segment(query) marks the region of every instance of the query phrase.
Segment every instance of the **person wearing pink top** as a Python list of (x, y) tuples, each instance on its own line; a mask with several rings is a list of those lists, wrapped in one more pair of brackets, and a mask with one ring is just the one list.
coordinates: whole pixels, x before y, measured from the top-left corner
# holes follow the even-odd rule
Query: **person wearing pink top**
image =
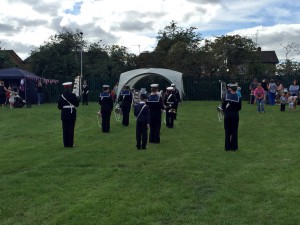
[(261, 85), (261, 83), (259, 83), (258, 82), (257, 87), (254, 91), (255, 100), (257, 104), (257, 113), (263, 112), (262, 113), (266, 112), (264, 110), (264, 92), (265, 92)]

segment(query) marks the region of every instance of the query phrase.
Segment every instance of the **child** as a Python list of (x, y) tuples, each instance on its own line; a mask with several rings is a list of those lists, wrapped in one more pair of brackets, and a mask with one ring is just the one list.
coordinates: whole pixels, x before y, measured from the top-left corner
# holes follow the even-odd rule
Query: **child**
[(8, 105), (9, 103), (10, 95), (12, 90), (10, 86), (9, 86), (6, 93), (6, 100), (5, 105)]
[(295, 107), (295, 100), (294, 95), (293, 97), (292, 95), (288, 97), (289, 110), (293, 110)]
[(280, 111), (284, 112), (285, 110), (285, 106), (287, 103), (288, 98), (287, 93), (288, 92), (285, 92), (281, 95), (280, 100)]
[(134, 106), (134, 114), (137, 118), (136, 123), (136, 147), (138, 150), (142, 149), (146, 150), (147, 138), (148, 134), (147, 133), (148, 127), (149, 129), (150, 117), (150, 110), (148, 105), (146, 105), (147, 95), (145, 94), (141, 94), (140, 99), (141, 100), (139, 103)]
[(16, 97), (17, 92), (16, 92), (12, 90), (10, 92), (10, 96), (9, 101), (11, 110), (13, 108), (14, 108), (15, 97)]

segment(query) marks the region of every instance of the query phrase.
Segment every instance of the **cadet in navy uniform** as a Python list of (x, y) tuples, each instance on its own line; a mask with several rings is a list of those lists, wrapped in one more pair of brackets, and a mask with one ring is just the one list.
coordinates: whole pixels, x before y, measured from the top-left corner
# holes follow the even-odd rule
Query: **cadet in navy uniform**
[(133, 96), (130, 90), (129, 89), (129, 85), (125, 85), (123, 90), (122, 91), (118, 99), (118, 103), (120, 104), (120, 109), (121, 107), (123, 117), (122, 120), (122, 125), (127, 126), (129, 125), (129, 119), (130, 111), (132, 103)]
[(109, 85), (103, 85), (103, 91), (100, 95), (99, 98), (99, 104), (101, 105), (101, 109), (102, 125), (102, 132), (107, 133), (110, 131), (110, 119), (111, 113), (113, 109), (113, 99), (109, 92)]
[(181, 101), (180, 93), (179, 92), (176, 88), (176, 85), (175, 84), (171, 84), (171, 87), (175, 88), (174, 89), (173, 94), (175, 95), (176, 99), (176, 104), (174, 105), (176, 113), (174, 116), (174, 120), (176, 120), (177, 116), (177, 113), (178, 105)]
[(70, 147), (70, 148), (74, 147), (74, 130), (76, 118), (76, 108), (74, 108), (79, 106), (79, 102), (76, 96), (76, 95), (71, 92), (72, 84), (72, 82), (65, 82), (67, 83), (63, 83), (63, 85), (65, 89), (65, 93), (60, 96), (58, 103), (58, 107), (61, 111), (61, 115), (63, 134), (63, 139), (64, 147)]
[(82, 104), (85, 105), (85, 104), (88, 105), (88, 98), (89, 92), (90, 90), (88, 85), (87, 84), (86, 80), (84, 80), (82, 87)]
[(136, 147), (138, 150), (141, 149), (146, 149), (147, 139), (147, 129), (149, 128), (150, 118), (150, 110), (148, 105), (146, 105), (147, 95), (145, 94), (141, 94), (140, 99), (141, 100), (138, 105), (137, 103), (134, 107), (134, 114), (137, 118), (136, 123)]
[(161, 115), (162, 111), (164, 108), (163, 101), (160, 95), (159, 96), (157, 92), (158, 90), (158, 84), (152, 84), (151, 87), (151, 93), (149, 97), (148, 98), (147, 105), (149, 106), (150, 110), (150, 128), (149, 143), (160, 143), (160, 138), (161, 120)]
[(166, 126), (169, 128), (173, 128), (174, 124), (174, 119), (176, 114), (176, 110), (175, 108), (177, 104), (177, 100), (175, 95), (174, 92), (174, 88), (172, 87), (168, 87), (167, 89), (167, 93), (164, 99), (164, 103), (166, 110)]
[(225, 150), (228, 151), (234, 151), (238, 150), (238, 136), (239, 112), (241, 109), (241, 99), (236, 93), (237, 89), (237, 85), (235, 84), (230, 84), (228, 85), (230, 93), (226, 94), (222, 102), (222, 106), (224, 113), (224, 117), (225, 139)]

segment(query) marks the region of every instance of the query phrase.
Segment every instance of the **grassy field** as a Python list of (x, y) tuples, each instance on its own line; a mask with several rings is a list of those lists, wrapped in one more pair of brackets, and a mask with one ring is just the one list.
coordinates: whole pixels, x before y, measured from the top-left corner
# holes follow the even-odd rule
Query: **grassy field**
[(19, 109), (0, 108), (0, 139), (1, 143), (0, 154), (0, 225), (7, 225), (129, 225), (254, 225), (300, 225), (300, 106), (296, 111), (279, 112), (279, 106), (266, 106), (266, 114), (256, 114), (255, 106), (244, 103), (240, 115), (239, 152), (224, 152), (224, 126), (217, 120), (216, 108), (219, 102), (201, 102), (185, 102), (179, 110), (178, 119), (173, 130), (162, 127), (160, 145), (148, 144), (148, 151), (136, 151), (135, 146), (135, 125), (133, 115), (129, 127), (123, 127), (111, 117), (111, 133), (103, 134), (97, 124), (96, 112), (99, 108), (96, 103), (79, 107), (75, 133), (75, 149), (63, 149), (60, 113), (55, 104), (48, 104)]

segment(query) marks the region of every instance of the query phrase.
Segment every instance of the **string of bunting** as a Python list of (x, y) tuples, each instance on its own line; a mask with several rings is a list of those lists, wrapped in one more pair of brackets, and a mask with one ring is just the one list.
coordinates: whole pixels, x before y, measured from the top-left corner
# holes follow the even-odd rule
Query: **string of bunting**
[(31, 80), (37, 81), (41, 80), (43, 84), (44, 82), (46, 85), (51, 84), (58, 84), (59, 82), (59, 80), (51, 79), (42, 78), (38, 77), (39, 78), (33, 77), (35, 78), (32, 77), (27, 78)]

